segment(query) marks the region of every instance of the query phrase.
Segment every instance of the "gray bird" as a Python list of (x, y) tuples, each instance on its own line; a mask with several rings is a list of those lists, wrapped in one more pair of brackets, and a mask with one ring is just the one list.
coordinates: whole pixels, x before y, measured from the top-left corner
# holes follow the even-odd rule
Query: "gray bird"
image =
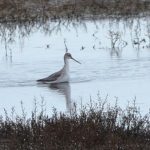
[(54, 73), (49, 76), (48, 77), (37, 80), (39, 82), (45, 82), (56, 83), (69, 82), (69, 59), (71, 59), (75, 61), (80, 64), (81, 64), (80, 62), (73, 58), (71, 54), (67, 52), (66, 52), (64, 56), (64, 64), (63, 68), (59, 71)]

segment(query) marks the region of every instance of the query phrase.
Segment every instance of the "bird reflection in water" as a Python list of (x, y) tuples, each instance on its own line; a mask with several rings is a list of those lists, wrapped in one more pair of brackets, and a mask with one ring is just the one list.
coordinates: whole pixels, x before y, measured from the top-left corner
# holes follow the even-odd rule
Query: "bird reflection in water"
[(53, 90), (55, 90), (60, 94), (64, 95), (64, 96), (66, 100), (66, 104), (67, 112), (71, 113), (73, 109), (72, 105), (71, 96), (71, 88), (69, 83), (52, 83), (54, 84), (49, 84), (49, 88)]

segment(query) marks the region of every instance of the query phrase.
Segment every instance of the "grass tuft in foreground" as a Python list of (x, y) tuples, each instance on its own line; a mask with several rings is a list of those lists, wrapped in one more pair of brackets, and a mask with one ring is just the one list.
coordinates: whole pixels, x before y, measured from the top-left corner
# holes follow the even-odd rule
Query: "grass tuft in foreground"
[(37, 113), (37, 106), (32, 113), (32, 118), (27, 119), (26, 115), (23, 109), (23, 114), (21, 117), (13, 115), (15, 111), (13, 110), (12, 116), (9, 117), (5, 110), (5, 115), (4, 119), (1, 115), (0, 122), (0, 150), (59, 150), (72, 150), (76, 149), (91, 150), (139, 150), (150, 150), (150, 113), (145, 115), (141, 115), (139, 108), (135, 104), (126, 107), (126, 109), (121, 109), (117, 104), (112, 107), (106, 104), (105, 102), (100, 101), (94, 104), (92, 103), (85, 107), (82, 106), (80, 110), (77, 111), (76, 106), (73, 112), (69, 114), (65, 113), (58, 113), (55, 108), (51, 117), (46, 115), (44, 109), (39, 113)]

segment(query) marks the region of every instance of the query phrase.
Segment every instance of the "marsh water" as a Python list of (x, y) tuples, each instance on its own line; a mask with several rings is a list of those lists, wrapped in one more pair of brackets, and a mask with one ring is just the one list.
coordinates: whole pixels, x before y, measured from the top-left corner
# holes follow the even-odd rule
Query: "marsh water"
[[(9, 25), (1, 25), (0, 66), (0, 112), (3, 113), (3, 107), (10, 113), (13, 106), (19, 115), (21, 112), (21, 100), (26, 111), (29, 115), (34, 106), (34, 102), (35, 98), (39, 109), (41, 102), (44, 98), (44, 104), (48, 113), (51, 114), (54, 107), (59, 111), (66, 112), (70, 111), (73, 107), (74, 101), (78, 106), (89, 103), (91, 99), (96, 102), (98, 98), (97, 93), (103, 99), (107, 98), (107, 102), (114, 106), (117, 98), (118, 100), (118, 106), (125, 107), (128, 103), (132, 103), (135, 98), (136, 100), (136, 104), (141, 108), (142, 112), (148, 112), (150, 104), (150, 25), (149, 17), (145, 17), (141, 18), (131, 18), (118, 20), (116, 19), (85, 20), (63, 21), (51, 21), (47, 22), (42, 25), (37, 24), (33, 26), (29, 25), (25, 26)], [(64, 65), (63, 56), (65, 52), (65, 48), (64, 39), (68, 49), (72, 56), (82, 63), (81, 65), (71, 60), (70, 61), (70, 83), (57, 84), (53, 85), (49, 84), (41, 84), (36, 82), (36, 80), (45, 77), (58, 70)]]

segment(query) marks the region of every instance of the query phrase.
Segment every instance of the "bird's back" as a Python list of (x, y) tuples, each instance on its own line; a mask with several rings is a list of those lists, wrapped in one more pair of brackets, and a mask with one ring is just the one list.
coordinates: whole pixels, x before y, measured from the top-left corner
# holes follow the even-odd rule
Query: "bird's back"
[(63, 70), (61, 70), (57, 72), (56, 72), (45, 78), (43, 78), (36, 81), (40, 82), (50, 82), (57, 81), (57, 79), (61, 76), (61, 72)]

